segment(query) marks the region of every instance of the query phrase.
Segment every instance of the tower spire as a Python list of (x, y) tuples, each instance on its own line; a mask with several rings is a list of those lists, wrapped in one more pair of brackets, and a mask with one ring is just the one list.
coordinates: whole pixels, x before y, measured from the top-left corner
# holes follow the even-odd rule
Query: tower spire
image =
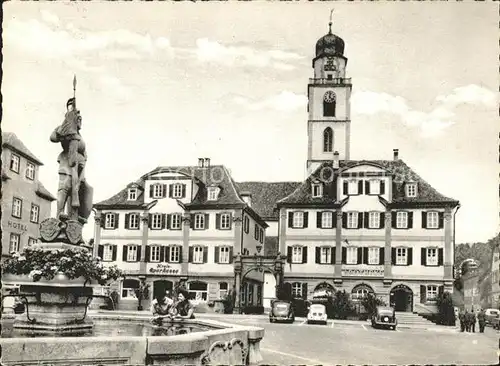
[(329, 34), (332, 34), (332, 20), (334, 9), (332, 8), (330, 12), (329, 30)]

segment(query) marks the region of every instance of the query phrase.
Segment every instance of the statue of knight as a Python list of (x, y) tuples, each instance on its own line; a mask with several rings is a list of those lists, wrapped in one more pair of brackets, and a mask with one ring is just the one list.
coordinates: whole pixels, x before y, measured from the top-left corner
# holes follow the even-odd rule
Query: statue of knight
[(59, 170), (59, 185), (57, 195), (57, 218), (62, 221), (71, 220), (77, 221), (82, 225), (86, 223), (92, 209), (92, 200), (93, 190), (87, 183), (85, 177), (85, 166), (87, 158), (85, 143), (80, 133), (82, 125), (82, 118), (79, 111), (76, 106), (76, 75), (73, 80), (73, 87), (74, 93), (73, 98), (69, 99), (66, 105), (67, 109), (63, 123), (54, 130), (50, 137), (50, 141), (54, 143), (60, 143), (63, 150), (58, 156)]

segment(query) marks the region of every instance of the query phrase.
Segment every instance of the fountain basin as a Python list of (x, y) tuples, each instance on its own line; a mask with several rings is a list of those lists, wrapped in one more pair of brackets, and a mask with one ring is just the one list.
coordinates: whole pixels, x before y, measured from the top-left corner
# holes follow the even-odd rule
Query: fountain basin
[(90, 315), (99, 330), (101, 324), (119, 329), (119, 325), (125, 322), (141, 326), (141, 329), (150, 329), (137, 337), (134, 332), (117, 334), (110, 336), (74, 336), (52, 338), (42, 337), (0, 338), (3, 365), (37, 365), (41, 362), (45, 364), (88, 365), (108, 364), (121, 365), (129, 364), (140, 365), (202, 365), (213, 364), (236, 365), (253, 365), (262, 361), (259, 344), (264, 335), (264, 329), (256, 327), (235, 325), (212, 320), (203, 319), (183, 320), (172, 322), (172, 325), (181, 329), (190, 329), (191, 333), (172, 335), (154, 335), (147, 316), (128, 315), (100, 312)]

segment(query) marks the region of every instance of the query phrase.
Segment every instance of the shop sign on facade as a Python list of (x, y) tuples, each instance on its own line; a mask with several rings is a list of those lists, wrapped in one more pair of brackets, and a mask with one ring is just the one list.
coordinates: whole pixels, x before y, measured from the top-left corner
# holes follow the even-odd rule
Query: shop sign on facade
[(369, 266), (372, 268), (350, 268), (346, 267), (342, 268), (342, 276), (358, 276), (379, 277), (384, 276), (384, 268), (381, 266)]
[(25, 232), (28, 230), (26, 225), (25, 225), (21, 223), (13, 222), (9, 220), (7, 223), (8, 228), (11, 228), (19, 230), (23, 232)]
[(169, 265), (168, 264), (158, 263), (156, 267), (154, 268), (150, 268), (149, 271), (152, 274), (157, 274), (161, 275), (168, 274), (177, 274), (179, 273), (179, 269), (177, 268), (173, 268)]

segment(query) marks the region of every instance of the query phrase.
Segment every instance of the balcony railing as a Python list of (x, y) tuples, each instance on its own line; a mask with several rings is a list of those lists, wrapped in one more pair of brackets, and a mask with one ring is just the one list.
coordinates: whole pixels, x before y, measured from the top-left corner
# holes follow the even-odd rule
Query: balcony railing
[(319, 84), (338, 85), (351, 85), (351, 82), (352, 84), (351, 78), (310, 78), (309, 80), (309, 84)]

